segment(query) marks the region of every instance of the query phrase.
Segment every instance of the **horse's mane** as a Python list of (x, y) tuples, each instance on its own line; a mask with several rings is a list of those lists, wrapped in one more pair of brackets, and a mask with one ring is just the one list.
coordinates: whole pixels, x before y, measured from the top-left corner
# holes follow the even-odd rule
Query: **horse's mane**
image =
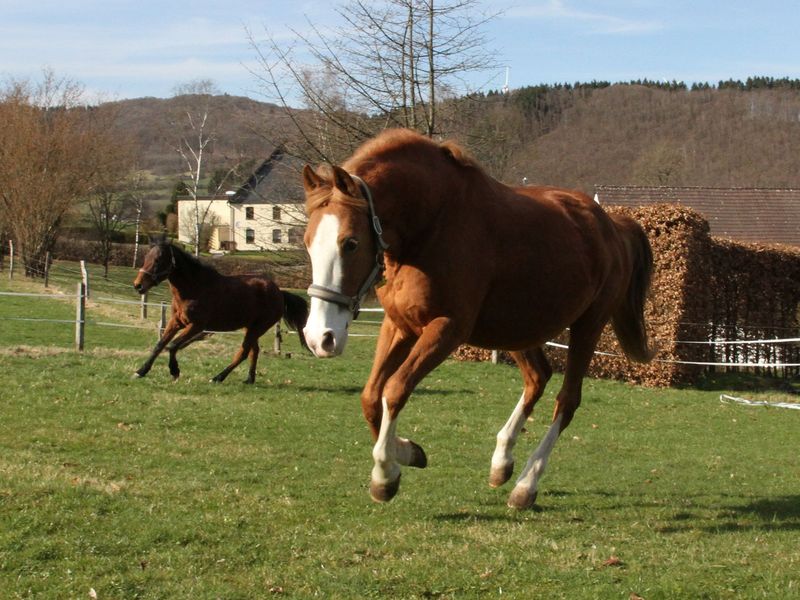
[(202, 261), (198, 258), (187, 252), (178, 246), (172, 244), (169, 240), (165, 240), (158, 243), (157, 245), (161, 247), (162, 251), (167, 251), (167, 249), (171, 247), (176, 257), (180, 257), (181, 264), (191, 270), (218, 273), (218, 271), (212, 266)]
[(380, 155), (389, 156), (415, 147), (419, 150), (426, 147), (441, 152), (447, 160), (453, 162), (460, 167), (485, 172), (480, 163), (465, 150), (460, 144), (453, 140), (437, 142), (413, 130), (400, 128), (385, 130), (361, 146), (347, 163), (356, 165), (370, 162)]
[[(452, 139), (439, 143), (413, 130), (398, 128), (384, 130), (373, 138), (363, 143), (343, 166), (350, 173), (363, 172), (362, 169), (378, 162), (383, 158), (389, 160), (400, 153), (415, 150), (412, 155), (415, 159), (419, 156), (419, 150), (426, 148), (441, 152), (446, 160), (460, 168), (472, 170), (481, 175), (487, 175), (482, 166), (461, 146)], [(331, 201), (332, 193), (333, 170), (329, 164), (323, 164), (316, 168), (317, 174), (331, 182), (331, 187), (323, 186), (307, 194), (306, 199), (306, 211), (309, 215), (315, 210), (326, 205)], [(342, 195), (337, 201), (358, 209), (367, 210), (367, 203), (362, 199)]]
[(454, 140), (446, 140), (439, 145), (447, 155), (458, 164), (463, 167), (476, 170), (483, 174), (486, 173), (478, 161)]

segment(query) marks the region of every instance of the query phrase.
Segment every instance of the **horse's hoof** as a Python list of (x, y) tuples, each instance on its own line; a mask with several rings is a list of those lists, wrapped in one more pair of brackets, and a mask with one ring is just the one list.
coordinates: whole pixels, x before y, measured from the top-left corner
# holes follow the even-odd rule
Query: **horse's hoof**
[(412, 441), (409, 441), (411, 452), (410, 460), (408, 466), (419, 468), (426, 468), (428, 463), (426, 455), (422, 447)]
[(370, 483), (370, 495), (373, 501), (383, 503), (390, 501), (397, 493), (399, 489), (400, 475), (399, 477), (395, 480), (386, 484), (379, 484), (372, 481)]
[(514, 463), (512, 462), (500, 467), (492, 467), (490, 472), (489, 485), (493, 488), (499, 487), (506, 483), (512, 476), (514, 467)]
[(509, 497), (507, 504), (510, 508), (521, 510), (529, 509), (533, 508), (537, 497), (537, 492), (530, 493), (526, 488), (517, 486), (514, 489)]
[(133, 374), (132, 378), (135, 379), (139, 379), (144, 377), (144, 374), (140, 373), (137, 371)]

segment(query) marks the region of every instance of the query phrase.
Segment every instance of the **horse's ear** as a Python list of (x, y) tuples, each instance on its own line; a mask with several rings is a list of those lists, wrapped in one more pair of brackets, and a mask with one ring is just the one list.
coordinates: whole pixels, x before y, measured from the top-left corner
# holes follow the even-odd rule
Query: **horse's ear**
[(336, 188), (350, 196), (358, 196), (358, 187), (348, 172), (338, 166), (334, 165), (333, 168), (333, 181)]
[(322, 186), (325, 182), (325, 181), (310, 165), (306, 164), (303, 169), (303, 185), (306, 192), (310, 192), (315, 190)]

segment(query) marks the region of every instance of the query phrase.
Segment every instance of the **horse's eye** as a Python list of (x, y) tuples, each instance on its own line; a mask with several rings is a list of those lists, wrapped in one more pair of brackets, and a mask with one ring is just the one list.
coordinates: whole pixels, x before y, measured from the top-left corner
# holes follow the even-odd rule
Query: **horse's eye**
[(346, 254), (355, 252), (359, 245), (359, 241), (353, 237), (351, 237), (344, 240), (342, 244), (342, 252)]

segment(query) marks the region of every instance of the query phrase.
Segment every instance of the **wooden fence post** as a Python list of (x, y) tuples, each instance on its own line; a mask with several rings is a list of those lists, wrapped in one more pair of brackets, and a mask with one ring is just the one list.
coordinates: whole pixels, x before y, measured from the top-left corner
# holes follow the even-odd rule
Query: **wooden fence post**
[(141, 295), (141, 299), (140, 318), (144, 321), (147, 317), (147, 293)]
[(280, 322), (278, 322), (275, 326), (274, 351), (275, 354), (279, 355), (281, 351), (282, 335), (281, 331)]
[(492, 350), (491, 353), (491, 363), (493, 364), (497, 364), (498, 362), (498, 358), (499, 354), (497, 350)]
[(13, 279), (14, 263), (14, 247), (13, 240), (9, 240), (9, 280)]
[(75, 343), (77, 351), (83, 351), (84, 347), (85, 306), (85, 287), (83, 283), (77, 283), (77, 298), (76, 321)]
[(162, 300), (161, 305), (161, 309), (159, 325), (159, 340), (163, 334), (166, 324), (166, 305)]
[(49, 272), (50, 268), (51, 256), (50, 252), (48, 251), (45, 256), (44, 275), (44, 287), (47, 288), (49, 284)]
[(85, 260), (80, 260), (80, 266), (83, 284), (85, 287), (85, 294), (86, 298), (90, 298), (90, 293), (89, 280), (88, 269), (87, 271)]

